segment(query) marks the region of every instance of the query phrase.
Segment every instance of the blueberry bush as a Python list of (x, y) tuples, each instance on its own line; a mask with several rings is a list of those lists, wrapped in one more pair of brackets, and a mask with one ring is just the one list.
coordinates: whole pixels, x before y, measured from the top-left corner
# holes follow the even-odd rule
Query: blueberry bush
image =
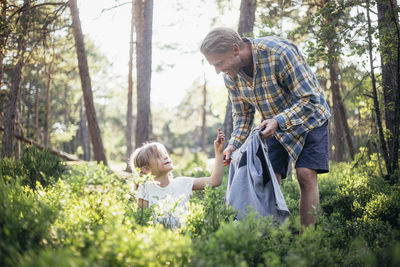
[[(21, 160), (1, 160), (0, 165), (0, 266), (228, 266), (400, 266), (400, 187), (398, 175), (385, 180), (380, 174), (378, 158), (374, 155), (365, 160), (360, 154), (353, 163), (332, 164), (330, 173), (319, 176), (321, 202), (315, 213), (317, 220), (315, 228), (309, 228), (299, 235), (299, 191), (297, 182), (293, 176), (283, 180), (281, 187), (291, 213), (290, 218), (281, 226), (272, 221), (252, 214), (242, 221), (234, 220), (235, 212), (224, 204), (227, 172), (222, 186), (196, 193), (192, 196), (189, 207), (190, 212), (185, 224), (176, 230), (154, 223), (151, 209), (143, 210), (137, 205), (131, 179), (122, 178), (103, 165), (85, 163), (66, 167), (60, 160), (48, 154), (30, 148)], [(182, 169), (175, 170), (177, 175), (208, 175), (205, 160), (195, 156), (190, 159), (181, 159)]]

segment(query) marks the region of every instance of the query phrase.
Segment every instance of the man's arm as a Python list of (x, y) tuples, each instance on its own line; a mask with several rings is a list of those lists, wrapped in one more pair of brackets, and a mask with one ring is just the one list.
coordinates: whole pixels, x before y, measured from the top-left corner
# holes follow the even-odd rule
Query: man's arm
[(229, 146), (233, 146), (239, 148), (250, 133), (254, 118), (255, 108), (251, 105), (243, 100), (239, 93), (239, 90), (232, 79), (228, 75), (224, 75), (224, 79), (225, 85), (228, 90), (229, 97), (231, 101), (232, 105), (233, 127), (233, 131), (229, 142)]
[(274, 117), (278, 124), (280, 129), (287, 130), (293, 126), (302, 124), (308, 127), (313, 124), (317, 120), (323, 120), (328, 118), (330, 113), (319, 84), (314, 75), (303, 58), (295, 47), (285, 49), (279, 56), (279, 61), (275, 69), (278, 80), (288, 88), (292, 95), (292, 105)]

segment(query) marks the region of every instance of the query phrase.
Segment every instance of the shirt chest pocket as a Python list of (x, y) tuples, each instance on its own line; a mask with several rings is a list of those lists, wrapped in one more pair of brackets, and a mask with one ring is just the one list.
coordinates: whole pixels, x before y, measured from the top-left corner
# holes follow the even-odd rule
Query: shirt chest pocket
[(245, 81), (240, 79), (238, 84), (240, 89), (240, 94), (242, 98), (249, 102), (254, 103), (255, 103), (255, 97), (254, 90), (249, 83)]

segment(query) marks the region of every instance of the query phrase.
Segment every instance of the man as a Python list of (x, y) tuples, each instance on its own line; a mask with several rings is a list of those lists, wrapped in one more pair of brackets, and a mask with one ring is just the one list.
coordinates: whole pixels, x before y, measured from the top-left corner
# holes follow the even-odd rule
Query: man
[(324, 173), (329, 171), (328, 146), (328, 131), (327, 126), (330, 115), (329, 108), (325, 100), (320, 86), (295, 44), (285, 39), (277, 37), (251, 38), (242, 38), (234, 31), (228, 28), (220, 27), (210, 31), (203, 41), (200, 49), (209, 63), (215, 67), (217, 73), (223, 72), (224, 81), (228, 91), (232, 106), (234, 126), (232, 135), (228, 145), (224, 152), (226, 164), (230, 162), (230, 156), (244, 141), (250, 133), (256, 109), (261, 114), (263, 121), (255, 128), (262, 129), (261, 137), (267, 140), (270, 160), (279, 182), (286, 176), (290, 156), (296, 162), (295, 166), (301, 194), (300, 199), (300, 221), (303, 226), (315, 225), (315, 219), (312, 213), (319, 202), (319, 195), (317, 173)]

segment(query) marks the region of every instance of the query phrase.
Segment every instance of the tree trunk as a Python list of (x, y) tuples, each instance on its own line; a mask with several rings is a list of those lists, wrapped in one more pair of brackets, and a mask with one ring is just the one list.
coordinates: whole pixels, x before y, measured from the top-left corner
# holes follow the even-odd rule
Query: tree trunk
[[(132, 139), (133, 131), (133, 109), (132, 105), (133, 99), (132, 101), (133, 95), (133, 64), (134, 42), (135, 20), (135, 9), (136, 3), (135, 5), (136, 0), (133, 0), (131, 10), (131, 26), (130, 33), (129, 56), (129, 60), (128, 83), (128, 92), (127, 115), (127, 121), (126, 134), (127, 146), (126, 159), (130, 160), (129, 159), (133, 151)], [(132, 172), (131, 167), (129, 163), (127, 163), (126, 168), (126, 172)]]
[[(69, 127), (69, 112), (68, 93), (68, 86), (65, 86), (64, 89), (64, 112), (63, 116), (64, 124), (67, 130)], [(63, 147), (64, 151), (68, 153), (72, 153), (71, 145), (71, 141), (69, 141), (63, 143)]]
[(11, 86), (9, 94), (9, 98), (5, 115), (4, 122), (5, 127), (4, 132), (2, 143), (2, 158), (6, 157), (11, 158), (13, 157), (14, 148), (13, 148), (15, 121), (17, 109), (17, 102), (18, 96), (20, 89), (21, 77), (24, 64), (24, 59), (26, 47), (26, 42), (25, 37), (28, 27), (26, 18), (28, 14), (29, 10), (30, 0), (24, 0), (24, 6), (26, 6), (22, 12), (20, 20), (22, 32), (20, 34), (18, 38), (17, 45), (18, 49), (17, 54), (17, 62), (13, 70), (11, 81)]
[(238, 28), (238, 32), (240, 36), (250, 36), (254, 33), (253, 32), (255, 17), (256, 7), (257, 1), (255, 0), (242, 0), (241, 2), (240, 11), (240, 15)]
[(103, 162), (104, 165), (107, 165), (107, 162), (103, 145), (100, 129), (98, 125), (96, 113), (93, 101), (93, 97), (90, 77), (86, 54), (82, 31), (81, 26), (77, 4), (77, 0), (72, 0), (68, 2), (71, 11), (73, 32), (77, 54), (79, 70), (81, 81), (85, 105), (87, 119), (88, 123), (89, 131), (91, 138), (93, 147), (94, 157), (97, 162)]
[(203, 96), (202, 114), (202, 118), (201, 137), (201, 146), (202, 152), (206, 152), (206, 142), (207, 144), (206, 135), (206, 118), (207, 112), (206, 108), (207, 102), (207, 81), (204, 74), (204, 82), (202, 90)]
[[(346, 107), (341, 97), (340, 92), (339, 91), (339, 105), (338, 110), (342, 119), (343, 126), (345, 137), (348, 147), (351, 160), (354, 160), (354, 156), (355, 154), (353, 142), (352, 140), (352, 136), (348, 123)], [(344, 85), (342, 83), (341, 86), (344, 90)], [(345, 91), (343, 90), (342, 90), (343, 93)]]
[[(20, 89), (17, 98), (17, 108), (15, 120), (15, 125), (14, 134), (16, 134), (22, 136), (24, 135), (23, 118), (24, 107), (23, 102), (23, 88), (20, 86)], [(16, 138), (14, 138), (15, 145), (14, 148), (14, 156), (18, 159), (21, 157), (22, 153), (23, 145), (22, 141)], [(21, 86), (22, 82), (21, 80), (20, 84)]]
[(35, 92), (35, 105), (34, 109), (35, 117), (35, 138), (34, 138), (36, 142), (39, 142), (40, 138), (39, 118), (39, 86), (37, 86)]
[(80, 130), (82, 143), (83, 153), (83, 157), (85, 161), (89, 161), (90, 159), (90, 147), (88, 138), (87, 123), (86, 117), (84, 116), (85, 112), (85, 109), (84, 104), (82, 99), (81, 98), (80, 113)]
[[(257, 0), (241, 0), (240, 13), (238, 29), (239, 36), (247, 36), (252, 35), (254, 26), (256, 8), (257, 6)], [(223, 126), (226, 137), (230, 138), (233, 131), (232, 103), (228, 97), (224, 122), (224, 126)]]
[(385, 112), (385, 117), (386, 127), (390, 133), (387, 136), (387, 144), (390, 163), (392, 165), (390, 169), (393, 171), (399, 168), (398, 164), (399, 136), (399, 121), (400, 117), (399, 102), (399, 91), (400, 93), (399, 82), (399, 44), (398, 13), (394, 10), (398, 10), (398, 6), (395, 0), (388, 0), (384, 1), (377, 1), (379, 35), (381, 50), (380, 50), (382, 66), (382, 82)]
[(369, 9), (370, 5), (369, 0), (367, 0), (367, 4), (366, 9), (367, 9), (368, 31), (368, 38), (369, 54), (371, 73), (372, 86), (373, 92), (374, 110), (376, 115), (377, 125), (380, 143), (382, 151), (383, 156), (386, 164), (387, 173), (391, 175), (392, 171), (388, 151), (386, 142), (385, 137), (383, 132), (383, 128), (381, 120), (381, 116), (378, 98), (377, 92), (376, 83), (374, 72), (373, 57), (373, 49), (371, 31), (371, 26), (370, 11)]
[[(335, 41), (337, 38), (337, 34), (335, 25), (337, 24), (336, 17), (329, 15), (323, 22), (324, 26), (328, 27), (327, 37), (328, 58), (328, 62), (330, 85), (330, 89), (332, 93), (332, 101), (334, 124), (334, 134), (333, 138), (334, 150), (334, 154), (333, 159), (339, 162), (344, 161), (345, 157), (345, 134), (344, 125), (347, 125), (347, 117), (345, 113), (344, 105), (341, 98), (340, 94), (339, 79), (339, 57), (337, 54), (338, 46)], [(328, 4), (329, 0), (325, 0), (325, 4)], [(350, 134), (348, 138), (351, 138)]]
[[(4, 70), (3, 69), (3, 60), (5, 55), (5, 51), (6, 41), (7, 40), (6, 33), (5, 35), (3, 31), (0, 35), (0, 91), (2, 87), (3, 77)], [(0, 7), (1, 5), (0, 16), (2, 22), (6, 21), (6, 17), (7, 13), (6, 14), (7, 6), (7, 0), (0, 0)]]
[(32, 107), (32, 102), (31, 104), (32, 96), (31, 98), (32, 91), (32, 87), (30, 83), (26, 97), (27, 112), (26, 117), (26, 135), (29, 139), (30, 137), (31, 133), (30, 131), (31, 125)]
[(54, 47), (51, 61), (49, 64), (47, 74), (46, 94), (45, 116), (45, 120), (44, 139), (44, 144), (45, 148), (49, 148), (49, 142), (50, 142), (49, 138), (50, 132), (49, 134), (50, 120), (50, 91), (52, 75), (52, 71), (55, 59), (55, 56)]
[(137, 14), (136, 33), (137, 39), (136, 43), (137, 67), (137, 114), (136, 137), (136, 147), (141, 146), (144, 142), (148, 140), (151, 132), (151, 114), (150, 103), (151, 81), (152, 45), (152, 32), (153, 10), (153, 0), (137, 0)]
[[(335, 131), (334, 136), (334, 148), (335, 146), (334, 155), (334, 161), (344, 161), (344, 133), (343, 124), (341, 114), (339, 110), (340, 102), (341, 102), (339, 88), (339, 83), (338, 64), (337, 59), (334, 57), (329, 65), (329, 69), (331, 86), (332, 98), (332, 102), (334, 109), (333, 115), (334, 119), (334, 127)], [(329, 54), (333, 54), (333, 48), (330, 48)]]

